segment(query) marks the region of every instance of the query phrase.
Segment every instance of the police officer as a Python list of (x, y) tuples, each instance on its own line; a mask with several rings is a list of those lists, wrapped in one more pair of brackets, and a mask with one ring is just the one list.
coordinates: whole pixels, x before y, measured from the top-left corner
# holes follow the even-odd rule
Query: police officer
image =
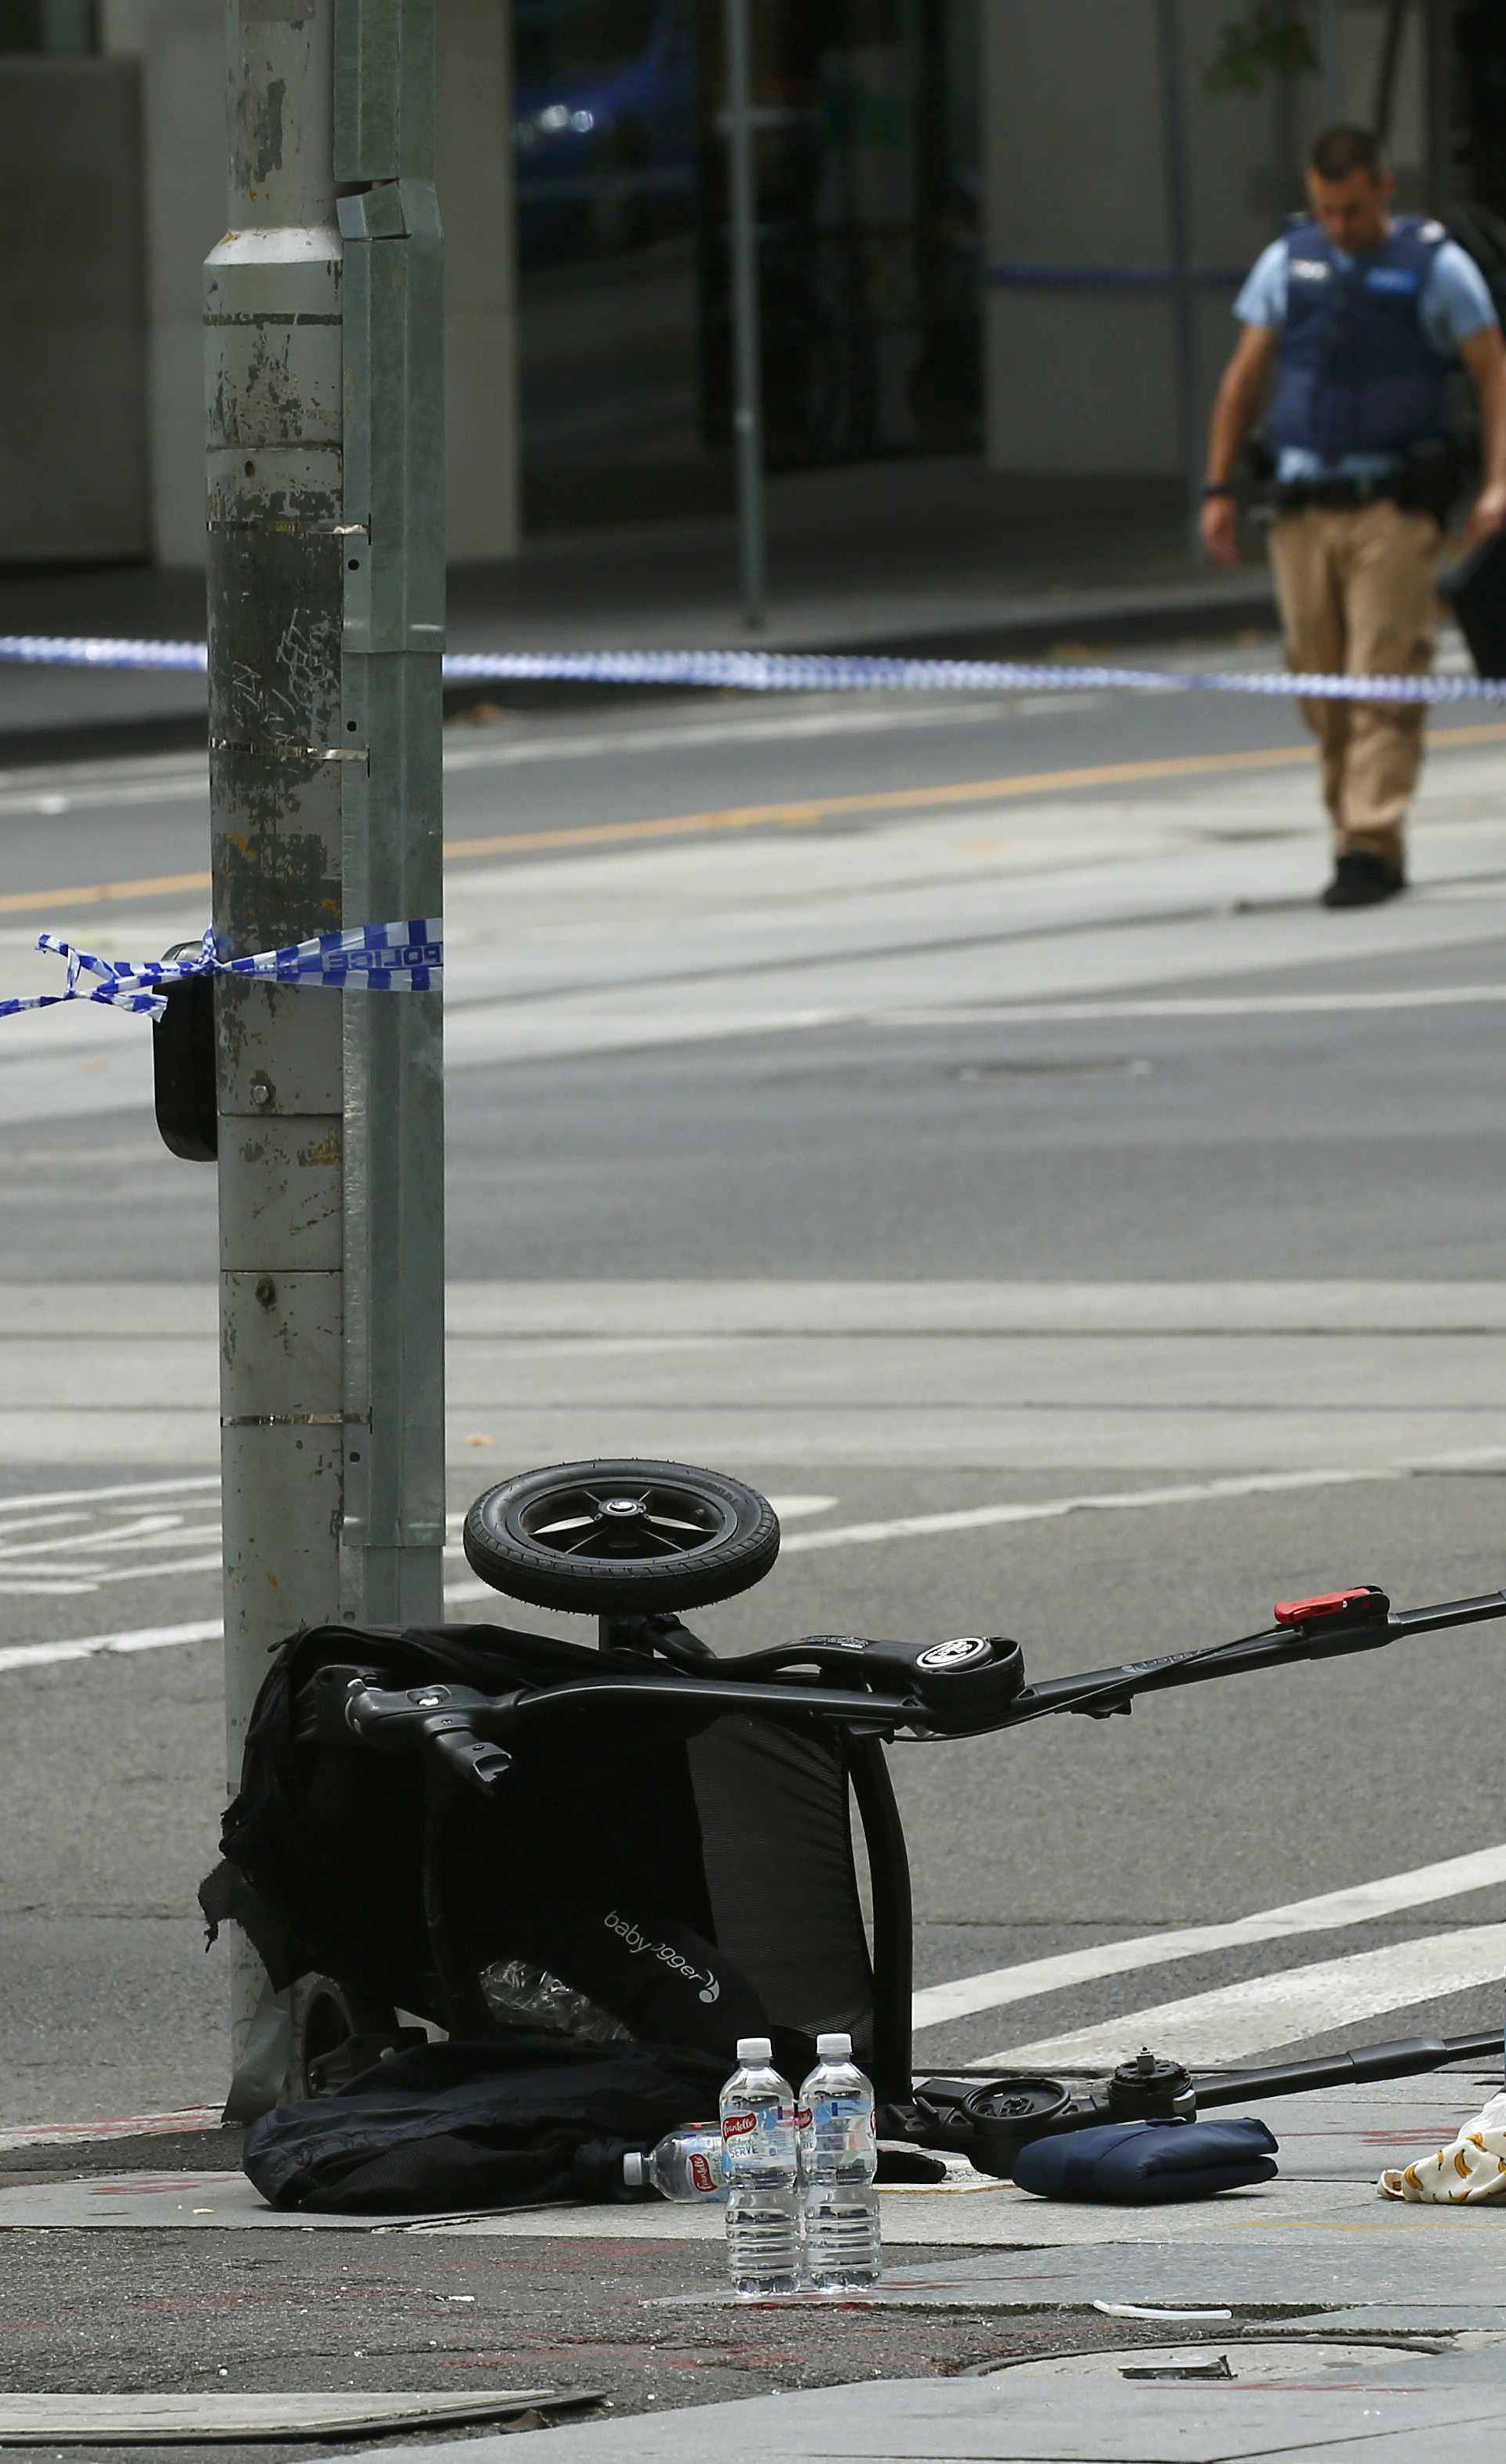
[[(1235, 474), (1242, 445), (1271, 389), (1267, 434), (1275, 457), (1272, 560), (1290, 668), (1298, 672), (1426, 674), (1433, 660), (1439, 539), (1453, 482), (1447, 413), (1447, 378), (1456, 356), (1467, 366), (1479, 397), (1484, 482), (1471, 523), (1475, 537), (1506, 526), (1506, 350), (1490, 295), (1476, 265), (1435, 221), (1391, 215), (1394, 183), (1376, 139), (1363, 128), (1340, 125), (1321, 134), (1312, 149), (1306, 186), (1313, 213), (1260, 255), (1234, 305), (1245, 331), (1223, 378), (1213, 411), (1202, 519), (1204, 543), (1221, 563), (1239, 560)], [(1405, 889), (1404, 827), (1423, 752), (1423, 708), (1392, 703), (1307, 700), (1301, 711), (1319, 746), (1324, 800), (1334, 826), (1336, 865), (1322, 903), (1338, 909), (1372, 905)]]

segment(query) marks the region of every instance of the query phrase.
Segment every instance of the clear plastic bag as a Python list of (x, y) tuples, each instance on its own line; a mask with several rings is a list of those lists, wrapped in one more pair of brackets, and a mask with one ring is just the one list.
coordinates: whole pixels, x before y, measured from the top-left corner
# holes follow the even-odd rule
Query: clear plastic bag
[(496, 1962), (479, 1972), (477, 1980), (490, 2013), (500, 2025), (556, 2035), (578, 2041), (600, 2043), (630, 2039), (631, 2032), (625, 2024), (547, 1970), (526, 1961), (512, 1959)]

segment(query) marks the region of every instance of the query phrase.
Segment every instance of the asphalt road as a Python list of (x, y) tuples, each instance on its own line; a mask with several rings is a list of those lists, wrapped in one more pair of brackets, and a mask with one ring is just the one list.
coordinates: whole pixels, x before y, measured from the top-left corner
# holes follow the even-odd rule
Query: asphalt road
[[(1416, 891), (1379, 915), (1325, 917), (1310, 903), (1324, 863), (1295, 718), (1280, 707), (1205, 701), (773, 707), (721, 699), (452, 731), (450, 1056), (452, 1506), (519, 1463), (607, 1447), (676, 1451), (745, 1473), (782, 1503), (789, 1547), (767, 1585), (704, 1619), (721, 1649), (799, 1631), (1017, 1632), (1037, 1676), (1253, 1629), (1276, 1596), (1372, 1578), (1409, 1603), (1495, 1588), (1506, 1440), (1498, 1025), (1506, 879), (1497, 722), (1439, 737), (1415, 840)], [(223, 2088), (220, 1968), (200, 1956), (191, 1901), (222, 1797), (215, 1619), (212, 1177), (160, 1153), (147, 1110), (144, 1028), (66, 1009), (3, 1026), (0, 1273), (14, 1289), (0, 1346), (0, 1698), (6, 1721), (0, 2125), (211, 2103)], [(1369, 1658), (1146, 1703), (1134, 1718), (897, 1754), (916, 1868), (919, 1985), (990, 1980), (920, 2014), (928, 2061), (1062, 2044), (1086, 2061), (1154, 2039), (1221, 2058), (1499, 2018), (1506, 1899), (1492, 1739), (1500, 1643), (1489, 1624)], [(0, 955), (17, 990), (47, 979), (25, 945), (44, 924), (118, 954), (185, 936), (201, 912), (204, 802), (189, 764), (0, 781)]]

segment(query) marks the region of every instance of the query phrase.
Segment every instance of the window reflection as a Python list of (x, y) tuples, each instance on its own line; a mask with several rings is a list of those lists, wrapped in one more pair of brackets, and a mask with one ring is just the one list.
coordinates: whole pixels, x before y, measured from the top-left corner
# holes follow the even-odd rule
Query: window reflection
[[(722, 0), (515, 0), (514, 153), (520, 270), (525, 515), (531, 528), (725, 509), (731, 500), (730, 329)], [(976, 0), (756, 0), (752, 12), (766, 449), (774, 471), (834, 465), (900, 451), (977, 451), (981, 422), (977, 247)]]

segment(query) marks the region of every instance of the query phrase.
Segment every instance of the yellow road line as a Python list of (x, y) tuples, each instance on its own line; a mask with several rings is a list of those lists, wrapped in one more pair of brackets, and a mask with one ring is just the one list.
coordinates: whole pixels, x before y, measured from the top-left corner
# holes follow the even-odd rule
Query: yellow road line
[[(764, 826), (815, 826), (828, 820), (886, 812), (918, 814), (958, 805), (1146, 783), (1180, 778), (1277, 769), (1312, 762), (1312, 751), (1306, 744), (1020, 774), (984, 780), (727, 808), (653, 819), (452, 840), (445, 847), (446, 863), (631, 844)], [(0, 895), (0, 913), (58, 912), (95, 903), (205, 891), (211, 886), (208, 871), (58, 890)], [(1435, 729), (1430, 740), (1433, 752), (1506, 740), (1506, 721)]]
[(769, 825), (808, 826), (834, 818), (882, 812), (920, 811), (954, 805), (1237, 769), (1276, 767), (1312, 759), (1306, 746), (1246, 753), (1171, 758), (1157, 760), (1052, 771), (930, 786), (736, 807), (662, 819), (454, 841), (446, 847), (451, 861), (506, 853), (541, 851), (580, 845), (608, 845), (665, 836)]
[(0, 895), (0, 913), (21, 913), (60, 909), (113, 900), (126, 900), (210, 891), (211, 884), (210, 872), (202, 871), (55, 890)]
[[(1297, 746), (1163, 759), (1077, 769), (1009, 775), (1004, 778), (732, 808), (653, 820), (452, 841), (446, 847), (447, 861), (549, 850), (583, 845), (610, 845), (668, 836), (766, 825), (807, 826), (831, 819), (870, 813), (929, 810), (958, 804), (1148, 782), (1172, 778), (1286, 767), (1312, 761), (1311, 747)], [(1506, 721), (1434, 730), (1432, 749), (1506, 740)]]

